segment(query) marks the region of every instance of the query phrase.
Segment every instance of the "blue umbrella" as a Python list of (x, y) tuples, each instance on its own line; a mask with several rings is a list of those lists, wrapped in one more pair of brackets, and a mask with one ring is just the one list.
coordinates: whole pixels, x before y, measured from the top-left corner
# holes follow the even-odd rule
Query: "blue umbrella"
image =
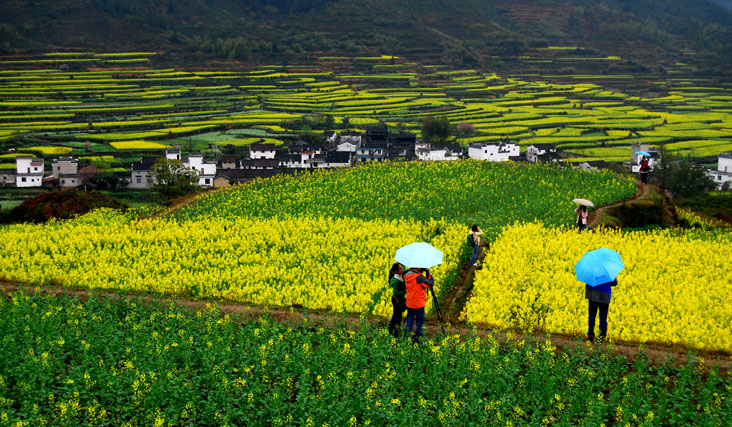
[(396, 251), (395, 258), (396, 261), (408, 267), (419, 268), (430, 268), (443, 262), (443, 253), (428, 243), (424, 242), (416, 242), (400, 248)]
[(646, 156), (650, 157), (651, 155), (651, 154), (645, 151), (637, 151), (636, 153), (637, 155)]
[(580, 281), (594, 287), (595, 286), (613, 281), (624, 268), (624, 265), (618, 253), (610, 249), (602, 247), (598, 249), (585, 253), (575, 266), (576, 278)]

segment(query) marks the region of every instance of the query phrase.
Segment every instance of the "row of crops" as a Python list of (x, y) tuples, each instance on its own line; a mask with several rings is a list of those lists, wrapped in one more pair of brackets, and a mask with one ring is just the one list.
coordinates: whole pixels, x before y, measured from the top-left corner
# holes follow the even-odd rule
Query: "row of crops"
[[(459, 142), (512, 140), (524, 146), (549, 142), (578, 158), (623, 161), (630, 159), (629, 143), (636, 141), (663, 146), (687, 157), (711, 159), (718, 153), (732, 149), (732, 87), (709, 80), (674, 78), (661, 79), (646, 75), (655, 95), (631, 95), (580, 79), (561, 83), (502, 76), (470, 70), (447, 70), (399, 61), (403, 67), (375, 67), (393, 61), (392, 57), (371, 58), (361, 72), (318, 67), (268, 66), (253, 70), (187, 70), (154, 66), (154, 56), (130, 54), (122, 59), (145, 59), (141, 62), (80, 65), (73, 59), (95, 59), (79, 54), (0, 62), (0, 119), (0, 146), (38, 155), (111, 155), (129, 161), (136, 153), (159, 150), (172, 143), (185, 143), (197, 150), (213, 145), (244, 145), (262, 140), (278, 143), (292, 139), (299, 130), (292, 122), (303, 117), (316, 121), (331, 116), (335, 130), (346, 121), (351, 128), (384, 121), (395, 129), (420, 133), (422, 119), (431, 116), (445, 116), (453, 123), (472, 123), (477, 133), (460, 137)], [(0, 155), (8, 164), (18, 152)]]
[(117, 289), (220, 298), (263, 305), (292, 306), (389, 316), (389, 293), (383, 279), (396, 249), (413, 241), (429, 241), (445, 253), (445, 263), (434, 269), (439, 296), (450, 290), (468, 253), (463, 240), (469, 225), (476, 222), (489, 232), (493, 245), (462, 315), (463, 320), (506, 328), (541, 328), (547, 331), (582, 335), (584, 331), (584, 286), (575, 280), (572, 267), (584, 252), (603, 246), (619, 251), (626, 264), (612, 307), (610, 336), (627, 341), (676, 343), (704, 349), (731, 351), (730, 304), (722, 297), (729, 288), (725, 278), (731, 273), (726, 255), (732, 236), (725, 230), (693, 231), (599, 232), (581, 235), (562, 227), (574, 222), (571, 198), (584, 197), (603, 204), (633, 195), (635, 183), (612, 174), (585, 173), (547, 166), (485, 163), (466, 161), (448, 163), (399, 163), (363, 166), (344, 172), (319, 172), (304, 176), (268, 179), (206, 195), (171, 217), (135, 221), (114, 212), (97, 212), (70, 222), (5, 226), (1, 232), (8, 246), (0, 267), (8, 278), (36, 283), (57, 283), (88, 288)]
[(702, 362), (693, 360), (677, 369), (668, 365), (651, 368), (641, 355), (632, 366), (622, 357), (600, 350), (577, 348), (558, 353), (550, 341), (528, 342), (510, 339), (500, 345), (493, 336), (446, 336), (417, 347), (366, 324), (322, 326), (308, 322), (293, 327), (264, 318), (244, 320), (223, 316), (213, 307), (190, 313), (174, 306), (134, 299), (86, 299), (15, 292), (0, 299), (3, 350), (0, 354), (0, 425), (318, 425), (472, 425), (476, 424), (515, 425), (566, 424), (698, 425), (723, 426), (731, 413), (730, 381), (714, 371), (705, 376)]

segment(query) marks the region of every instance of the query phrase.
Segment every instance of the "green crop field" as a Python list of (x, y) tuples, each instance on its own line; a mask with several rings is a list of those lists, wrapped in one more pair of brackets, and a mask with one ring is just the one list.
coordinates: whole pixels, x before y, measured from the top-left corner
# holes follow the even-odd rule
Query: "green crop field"
[[(46, 158), (74, 149), (73, 155), (115, 155), (114, 144), (77, 145), (80, 140), (113, 142), (147, 140), (163, 146), (192, 140), (195, 150), (208, 149), (202, 142), (217, 144), (242, 140), (237, 132), (275, 127), (264, 133), (249, 135), (289, 142), (304, 130), (296, 124), (299, 119), (319, 121), (324, 115), (333, 117), (333, 130), (345, 130), (344, 123), (352, 130), (374, 123), (390, 123), (419, 134), (423, 118), (442, 115), (453, 123), (472, 123), (479, 133), (457, 140), (461, 143), (507, 139), (525, 145), (550, 142), (560, 147), (630, 144), (632, 140), (667, 145), (674, 151), (688, 144), (685, 155), (708, 160), (729, 148), (732, 137), (731, 87), (715, 86), (703, 79), (671, 78), (654, 82), (666, 91), (653, 96), (635, 96), (599, 83), (634, 78), (633, 74), (544, 76), (552, 82), (535, 75), (529, 80), (473, 70), (453, 70), (416, 64), (389, 56), (348, 59), (356, 63), (380, 65), (358, 73), (337, 73), (314, 64), (308, 67), (269, 66), (247, 71), (196, 71), (154, 66), (156, 55), (146, 52), (115, 54), (96, 53), (68, 54), (61, 52), (18, 61), (0, 60), (0, 149), (44, 147), (35, 151)], [(565, 152), (568, 157), (602, 157), (619, 162), (618, 152), (583, 152), (574, 150)], [(51, 68), (48, 61), (78, 63), (72, 72)], [(537, 49), (528, 55), (552, 55), (577, 48)], [(572, 57), (583, 62), (617, 60), (613, 58)], [(125, 151), (145, 150), (128, 143)], [(214, 139), (197, 135), (213, 133), (217, 135)], [(552, 57), (561, 62), (568, 58)]]
[(285, 326), (265, 317), (240, 321), (209, 307), (192, 313), (170, 305), (134, 300), (43, 296), (16, 292), (0, 301), (0, 324), (6, 325), (0, 362), (0, 422), (36, 425), (348, 425), (422, 424), (473, 425), (498, 420), (514, 425), (623, 423), (632, 420), (643, 425), (724, 425), (730, 411), (729, 380), (715, 372), (704, 377), (694, 360), (676, 369), (669, 366), (651, 367), (643, 356), (630, 366), (623, 358), (600, 350), (586, 354), (580, 347), (558, 354), (550, 341), (528, 342), (512, 338), (500, 345), (495, 336), (469, 336), (462, 340), (448, 336), (417, 347), (388, 337), (384, 332), (364, 323), (355, 327), (311, 325), (307, 319), (299, 326)]

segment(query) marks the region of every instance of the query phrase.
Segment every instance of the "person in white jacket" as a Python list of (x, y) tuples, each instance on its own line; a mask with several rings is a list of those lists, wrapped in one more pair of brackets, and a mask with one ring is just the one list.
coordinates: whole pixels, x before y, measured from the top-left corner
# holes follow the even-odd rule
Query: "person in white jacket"
[(472, 256), (471, 261), (472, 266), (478, 266), (477, 261), (478, 254), (481, 241), (481, 237), (483, 233), (477, 225), (473, 224), (471, 228), (470, 236), (471, 235), (474, 243)]
[(578, 227), (580, 234), (587, 226), (589, 213), (584, 205), (580, 205), (573, 211), (577, 216), (576, 223)]

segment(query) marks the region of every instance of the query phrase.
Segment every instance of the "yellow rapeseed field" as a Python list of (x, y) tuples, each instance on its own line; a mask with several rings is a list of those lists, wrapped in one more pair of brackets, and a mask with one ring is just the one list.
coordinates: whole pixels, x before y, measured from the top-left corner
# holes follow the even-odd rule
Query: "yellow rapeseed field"
[(330, 309), (337, 312), (373, 312), (379, 315), (391, 315), (387, 274), (397, 248), (413, 242), (429, 240), (445, 253), (445, 262), (432, 270), (437, 280), (455, 275), (459, 269), (464, 227), (437, 221), (405, 221), (311, 218), (174, 221), (162, 219), (129, 220), (119, 213), (102, 210), (71, 221), (52, 222), (42, 225), (12, 225), (0, 228), (0, 235), (6, 248), (0, 261), (0, 272), (5, 278), (36, 283), (53, 283), (93, 289), (116, 289), (221, 298), (242, 302), (278, 306), (300, 305), (313, 309)]
[(641, 342), (685, 343), (698, 348), (732, 351), (732, 279), (731, 261), (732, 233), (719, 230), (684, 231), (666, 230), (624, 233), (607, 229), (580, 234), (573, 228), (547, 228), (535, 222), (506, 227), (484, 259), (485, 268), (477, 273), (473, 294), (461, 317), (470, 322), (487, 323), (501, 327), (540, 328), (556, 333), (585, 334), (587, 325), (587, 302), (584, 296), (585, 285), (575, 279), (574, 266), (585, 252), (603, 247), (619, 251), (626, 267), (618, 276), (619, 284), (613, 291), (608, 320), (610, 338)]

